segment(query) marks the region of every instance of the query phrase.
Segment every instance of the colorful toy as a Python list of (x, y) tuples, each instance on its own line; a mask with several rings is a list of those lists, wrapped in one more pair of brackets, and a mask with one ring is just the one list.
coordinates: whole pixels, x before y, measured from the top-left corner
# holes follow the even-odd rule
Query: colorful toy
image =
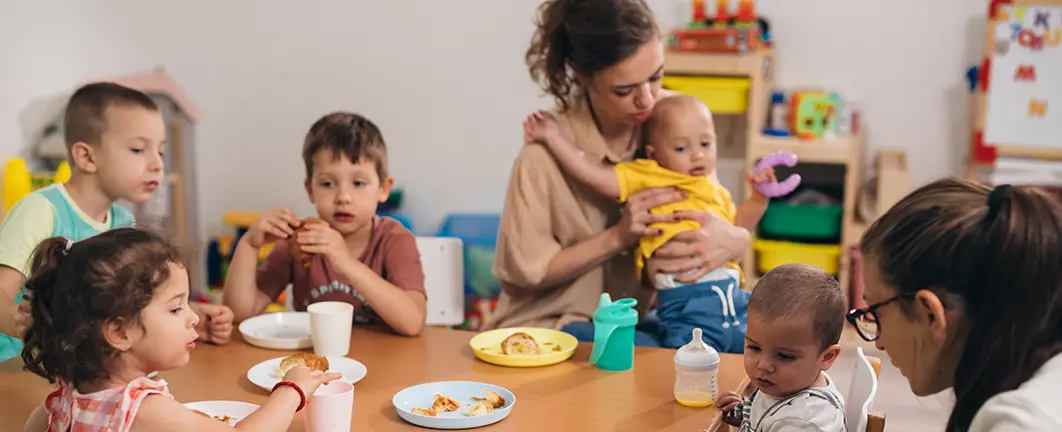
[(3, 213), (7, 213), (23, 197), (38, 189), (48, 186), (54, 183), (63, 183), (69, 180), (71, 172), (68, 162), (61, 162), (54, 173), (50, 172), (41, 172), (35, 173), (30, 171), (25, 161), (21, 158), (11, 158), (7, 163), (4, 171), (3, 190)]
[(685, 28), (674, 32), (669, 39), (669, 46), (672, 51), (681, 52), (704, 52), (745, 53), (767, 44), (765, 37), (766, 21), (756, 17), (754, 0), (741, 0), (736, 15), (730, 13), (730, 0), (718, 0), (714, 17), (709, 17), (705, 12), (705, 0), (693, 0), (692, 19)]
[(801, 139), (814, 139), (823, 137), (829, 132), (836, 132), (836, 127), (837, 112), (839, 103), (836, 95), (820, 91), (807, 91), (805, 92), (794, 92), (790, 98), (790, 122), (792, 134)]
[[(800, 174), (792, 174), (782, 182), (768, 182), (756, 183), (755, 188), (764, 195), (772, 198), (784, 196), (793, 192), (799, 185), (802, 180)], [(783, 165), (789, 167), (793, 167), (798, 163), (798, 158), (795, 153), (784, 151), (777, 151), (766, 156), (759, 161), (755, 167), (755, 172), (758, 173), (767, 168)]]

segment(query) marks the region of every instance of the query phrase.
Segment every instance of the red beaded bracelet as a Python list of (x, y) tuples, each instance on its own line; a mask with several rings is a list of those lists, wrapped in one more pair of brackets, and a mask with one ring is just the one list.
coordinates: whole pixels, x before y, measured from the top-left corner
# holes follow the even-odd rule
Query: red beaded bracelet
[(296, 384), (290, 381), (280, 381), (272, 387), (271, 393), (276, 391), (279, 387), (286, 386), (291, 388), (297, 391), (300, 397), (300, 403), (296, 410), (297, 413), (302, 410), (307, 402), (306, 396), (302, 389)]

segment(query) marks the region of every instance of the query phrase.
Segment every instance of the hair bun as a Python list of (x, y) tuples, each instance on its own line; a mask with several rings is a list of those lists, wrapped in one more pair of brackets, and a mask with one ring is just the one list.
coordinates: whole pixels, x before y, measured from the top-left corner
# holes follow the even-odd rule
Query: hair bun
[(1003, 206), (1006, 201), (1009, 197), (1009, 193), (1013, 187), (1011, 184), (1002, 184), (993, 189), (988, 196), (988, 219), (990, 220), (994, 219)]

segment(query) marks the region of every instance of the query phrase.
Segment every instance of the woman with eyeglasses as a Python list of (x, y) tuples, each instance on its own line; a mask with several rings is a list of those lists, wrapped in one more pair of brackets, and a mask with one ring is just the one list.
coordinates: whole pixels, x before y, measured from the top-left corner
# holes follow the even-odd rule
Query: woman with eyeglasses
[(849, 312), (848, 319), (858, 329), (861, 336), (886, 352), (906, 378), (915, 395), (926, 396), (954, 387), (956, 402), (947, 425), (947, 431), (1062, 431), (1062, 259), (1062, 208), (1052, 196), (1036, 189), (1003, 185), (993, 189), (964, 180), (946, 179), (926, 185), (907, 196), (873, 224), (863, 237), (865, 299), (870, 306)]

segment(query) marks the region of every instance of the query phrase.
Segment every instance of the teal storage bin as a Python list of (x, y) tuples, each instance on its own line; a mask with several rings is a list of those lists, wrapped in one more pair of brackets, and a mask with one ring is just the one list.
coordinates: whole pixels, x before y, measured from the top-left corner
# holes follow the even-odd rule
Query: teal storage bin
[(795, 204), (772, 202), (768, 207), (758, 227), (762, 236), (777, 238), (813, 240), (826, 240), (839, 238), (841, 231), (843, 207), (839, 205), (821, 205)]

